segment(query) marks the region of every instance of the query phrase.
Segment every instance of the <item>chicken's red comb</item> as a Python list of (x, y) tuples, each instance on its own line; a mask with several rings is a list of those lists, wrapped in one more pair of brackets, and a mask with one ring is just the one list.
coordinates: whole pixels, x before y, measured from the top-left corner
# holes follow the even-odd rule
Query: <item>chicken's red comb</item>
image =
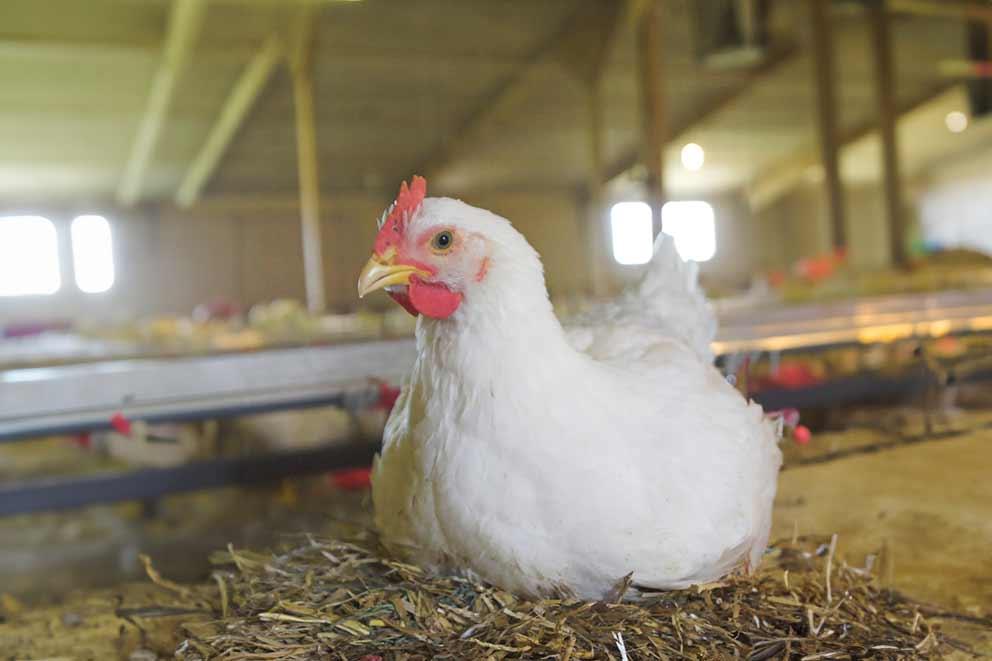
[(376, 239), (374, 249), (377, 254), (384, 254), (388, 248), (394, 245), (402, 234), (408, 222), (425, 198), (427, 182), (423, 177), (416, 175), (412, 177), (409, 187), (405, 181), (401, 184), (400, 189), (395, 201), (384, 213), (379, 224), (379, 232)]

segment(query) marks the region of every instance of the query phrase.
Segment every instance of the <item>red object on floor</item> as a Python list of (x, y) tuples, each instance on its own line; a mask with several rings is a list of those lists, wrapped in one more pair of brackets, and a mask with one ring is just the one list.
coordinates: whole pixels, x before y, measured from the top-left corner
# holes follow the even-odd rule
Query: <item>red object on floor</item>
[(779, 270), (769, 271), (766, 277), (771, 286), (777, 288), (784, 284), (787, 279), (787, 274), (783, 271)]
[(117, 412), (111, 419), (111, 424), (116, 431), (121, 434), (126, 436), (130, 436), (132, 431), (131, 422), (125, 418), (122, 413)]
[(66, 320), (57, 320), (53, 321), (28, 321), (11, 323), (3, 327), (0, 336), (7, 338), (18, 338), (38, 335), (47, 332), (54, 331), (67, 332), (71, 330), (72, 324)]
[(768, 389), (796, 389), (810, 386), (823, 382), (822, 378), (818, 377), (808, 365), (795, 361), (783, 361), (774, 373), (763, 378), (755, 379), (755, 387), (751, 388), (752, 392)]
[(385, 382), (379, 382), (379, 396), (375, 407), (384, 410), (391, 411), (401, 392), (400, 387), (394, 387)]
[(799, 445), (808, 445), (811, 439), (811, 432), (805, 425), (798, 425), (793, 432), (794, 442)]
[(362, 468), (344, 469), (332, 472), (330, 475), (331, 482), (336, 487), (343, 490), (354, 491), (368, 489), (371, 485), (371, 467), (364, 467)]
[(72, 441), (78, 446), (84, 449), (88, 449), (91, 448), (91, 435), (88, 433), (81, 433), (73, 437)]

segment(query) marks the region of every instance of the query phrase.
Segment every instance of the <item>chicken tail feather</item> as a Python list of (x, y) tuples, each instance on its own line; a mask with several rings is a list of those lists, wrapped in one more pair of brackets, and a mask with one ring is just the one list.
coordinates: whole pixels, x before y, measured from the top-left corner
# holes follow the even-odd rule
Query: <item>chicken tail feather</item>
[(635, 295), (645, 307), (656, 311), (664, 319), (678, 320), (678, 324), (671, 324), (670, 333), (690, 347), (702, 358), (708, 362), (712, 361), (713, 355), (710, 345), (716, 335), (717, 321), (712, 308), (698, 282), (698, 264), (684, 261), (675, 249), (674, 238), (662, 232), (655, 241), (653, 258), (643, 279), (637, 289)]

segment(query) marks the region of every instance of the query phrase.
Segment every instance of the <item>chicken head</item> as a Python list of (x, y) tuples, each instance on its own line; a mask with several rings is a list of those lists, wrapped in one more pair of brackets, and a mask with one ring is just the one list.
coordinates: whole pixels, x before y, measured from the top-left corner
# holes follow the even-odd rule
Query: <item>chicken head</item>
[(358, 292), (360, 297), (382, 288), (410, 313), (438, 319), (448, 318), (456, 312), (474, 285), (485, 279), (489, 262), (488, 242), (483, 234), (421, 211), (426, 191), (426, 180), (415, 175), (409, 186), (404, 182), (395, 201), (382, 216), (372, 255), (361, 272), (358, 283)]

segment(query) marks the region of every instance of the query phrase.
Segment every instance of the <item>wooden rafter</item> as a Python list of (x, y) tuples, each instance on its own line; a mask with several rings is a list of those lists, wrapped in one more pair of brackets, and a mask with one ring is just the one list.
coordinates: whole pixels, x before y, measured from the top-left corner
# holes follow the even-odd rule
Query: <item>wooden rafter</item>
[(233, 137), (269, 80), (282, 54), (279, 38), (272, 34), (264, 43), (246, 67), (227, 99), (204, 144), (188, 169), (176, 194), (176, 202), (181, 207), (189, 207), (198, 200), (202, 190), (210, 179)]
[(834, 62), (833, 29), (829, 14), (829, 0), (807, 0), (807, 9), (809, 13), (812, 42), (812, 55), (817, 105), (817, 123), (821, 162), (823, 167), (828, 211), (830, 219), (832, 245), (838, 249), (844, 249), (847, 243), (845, 204), (840, 175), (839, 158), (839, 139), (836, 82), (836, 67)]
[(146, 172), (172, 103), (176, 86), (191, 57), (193, 49), (203, 23), (206, 5), (205, 0), (174, 0), (172, 7), (161, 61), (152, 81), (145, 112), (141, 119), (117, 193), (117, 200), (124, 206), (132, 205), (139, 200)]
[[(719, 97), (705, 108), (694, 114), (692, 119), (682, 124), (668, 127), (668, 143), (679, 142), (692, 129), (731, 109), (749, 93), (755, 84), (777, 74), (784, 68), (797, 60), (799, 51), (791, 46), (770, 54), (763, 64), (743, 74), (740, 86)], [(641, 152), (639, 146), (632, 146), (619, 158), (606, 168), (604, 175), (608, 182), (618, 178), (632, 170), (641, 161)]]
[(664, 149), (667, 142), (667, 116), (664, 95), (662, 38), (660, 20), (660, 0), (651, 0), (642, 15), (637, 26), (638, 77), (641, 105), (641, 161), (647, 174), (646, 187), (647, 199), (652, 208), (655, 236), (661, 233), (661, 209), (664, 203)]
[(320, 215), (320, 193), (312, 68), (315, 15), (312, 9), (308, 8), (301, 11), (289, 60), (292, 77), (297, 143), (298, 169), (303, 256), (306, 293), (308, 308), (312, 313), (319, 314), (326, 310), (326, 300)]
[[(810, 168), (818, 166), (820, 157), (815, 145), (807, 145), (790, 156), (776, 163), (755, 178), (748, 187), (748, 198), (752, 210), (759, 210), (779, 199), (802, 182)], [(899, 118), (903, 117), (918, 110), (928, 103), (954, 89), (954, 84), (943, 84), (925, 92), (899, 108)], [(873, 119), (852, 129), (841, 131), (838, 138), (839, 148), (843, 149), (877, 132), (879, 127), (877, 120)]]
[(917, 14), (927, 16), (942, 16), (952, 18), (957, 18), (983, 20), (992, 20), (992, 4), (962, 0), (889, 0), (887, 10), (895, 12)]
[(608, 272), (605, 267), (607, 239), (604, 212), (605, 180), (603, 176), (604, 166), (604, 104), (602, 78), (615, 41), (624, 21), (636, 20), (643, 9), (643, 0), (630, 0), (621, 12), (618, 8), (621, 3), (603, 3), (611, 12), (600, 21), (589, 25), (587, 31), (578, 33), (585, 40), (577, 43), (578, 49), (565, 46), (562, 50), (562, 64), (572, 71), (582, 83), (586, 94), (587, 118), (586, 134), (589, 159), (586, 182), (580, 198), (581, 215), (579, 224), (586, 252), (588, 291), (595, 297), (604, 296), (609, 290)]
[[(475, 109), (468, 115), (455, 132), (418, 165), (413, 171), (431, 179), (460, 154), (464, 153), (479, 140), (500, 110), (515, 103), (526, 92), (525, 81), (542, 67), (553, 63), (562, 64), (562, 57), (574, 43), (575, 34), (602, 23), (606, 14), (613, 13), (609, 6), (612, 2), (598, 3), (584, 3), (564, 20), (552, 36), (531, 52), (513, 72), (484, 95)], [(575, 73), (574, 61), (565, 69), (571, 73)]]
[(869, 8), (869, 22), (872, 34), (876, 89), (879, 112), (879, 129), (882, 146), (882, 164), (887, 224), (889, 233), (890, 257), (895, 264), (902, 266), (907, 263), (907, 229), (903, 204), (897, 129), (898, 113), (895, 87), (896, 77), (889, 18), (885, 11), (885, 0), (881, 0)]

